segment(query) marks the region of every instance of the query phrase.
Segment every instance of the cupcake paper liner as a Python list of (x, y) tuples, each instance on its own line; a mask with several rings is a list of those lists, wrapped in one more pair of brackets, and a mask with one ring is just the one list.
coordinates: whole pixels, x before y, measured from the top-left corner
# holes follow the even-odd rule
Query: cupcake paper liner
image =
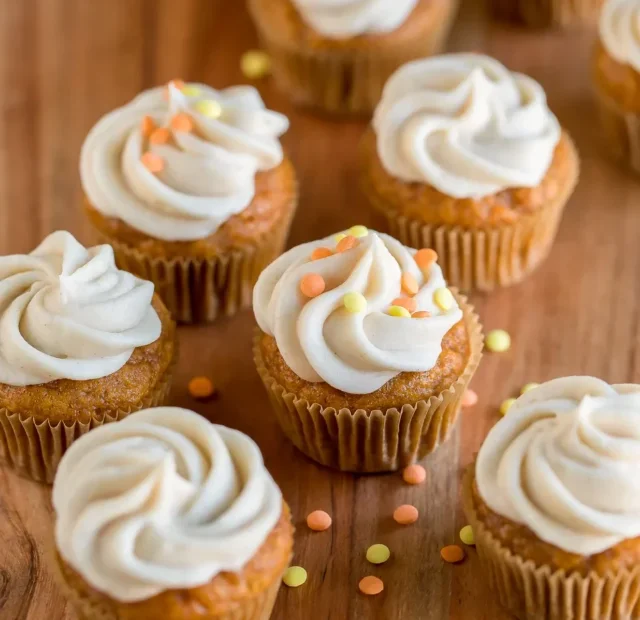
[(491, 8), (495, 17), (501, 20), (522, 24), (535, 28), (554, 27), (564, 28), (584, 24), (596, 24), (604, 0), (490, 0)]
[(550, 620), (629, 620), (640, 617), (640, 567), (627, 571), (600, 576), (593, 572), (586, 576), (561, 570), (554, 571), (548, 566), (537, 566), (531, 561), (515, 556), (497, 540), (492, 535), (477, 517), (473, 501), (472, 488), (474, 477), (474, 465), (466, 471), (463, 486), (464, 506), (466, 515), (474, 531), (476, 548), (481, 562), (483, 572), (501, 604), (519, 619), (546, 618)]
[(469, 359), (461, 376), (445, 391), (428, 399), (386, 410), (352, 410), (345, 408), (338, 410), (305, 400), (286, 390), (270, 373), (264, 362), (260, 346), (261, 333), (258, 329), (254, 340), (254, 360), (282, 430), (298, 449), (310, 458), (323, 465), (344, 471), (370, 473), (399, 470), (436, 450), (449, 436), (457, 419), (462, 397), (480, 361), (483, 345), (482, 329), (477, 316), (465, 298), (453, 290), (463, 312), (471, 349)]
[(273, 75), (277, 84), (295, 103), (305, 106), (322, 109), (330, 113), (348, 115), (371, 114), (379, 100), (386, 81), (398, 68), (412, 60), (442, 52), (457, 12), (459, 0), (450, 0), (441, 20), (416, 41), (399, 45), (396, 49), (372, 49), (364, 51), (346, 50), (329, 51), (304, 49), (283, 45), (276, 33), (269, 32), (256, 2), (250, 0), (249, 5), (262, 44), (271, 57)]

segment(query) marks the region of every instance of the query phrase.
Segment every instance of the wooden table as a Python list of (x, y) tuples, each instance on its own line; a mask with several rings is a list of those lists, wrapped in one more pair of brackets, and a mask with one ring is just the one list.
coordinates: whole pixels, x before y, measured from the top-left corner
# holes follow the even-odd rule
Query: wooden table
[[(527, 382), (583, 372), (618, 382), (639, 380), (640, 305), (638, 236), (640, 184), (603, 159), (589, 87), (588, 66), (593, 34), (531, 34), (487, 24), (480, 0), (467, 0), (450, 45), (455, 50), (482, 50), (541, 81), (558, 116), (574, 137), (582, 155), (582, 181), (570, 204), (551, 257), (533, 277), (516, 288), (473, 298), (487, 328), (504, 327), (513, 334), (513, 350), (504, 355), (486, 355), (474, 383), (481, 402), (465, 412), (454, 438), (426, 462), (428, 482), (417, 488), (404, 486), (399, 475), (361, 477), (331, 472), (306, 460), (284, 439), (276, 424), (251, 359), (252, 312), (211, 326), (181, 329), (182, 354), (174, 392), (174, 403), (194, 408), (212, 420), (238, 428), (254, 437), (263, 449), (267, 463), (291, 505), (298, 530), (294, 562), (307, 568), (310, 579), (302, 589), (280, 591), (274, 620), (444, 619), (499, 620), (506, 617), (486, 590), (474, 550), (462, 566), (443, 565), (438, 554), (443, 545), (455, 542), (464, 520), (459, 503), (460, 474), (497, 418), (497, 406)], [(78, 154), (85, 133), (102, 114), (130, 99), (143, 88), (177, 77), (224, 86), (242, 82), (238, 61), (242, 52), (256, 45), (254, 32), (241, 0), (4, 0), (0, 27), (0, 254), (29, 251), (50, 231), (67, 228), (82, 240), (90, 240), (89, 229), (79, 210)], [(290, 241), (293, 245), (368, 220), (368, 212), (356, 183), (355, 149), (365, 124), (354, 122), (335, 122), (296, 110), (266, 81), (258, 85), (270, 107), (290, 115), (292, 126), (285, 140), (302, 182), (301, 203)], [(46, 564), (52, 524), (49, 489), (0, 469), (0, 619), (60, 620), (73, 617)], [(220, 389), (219, 399), (203, 406), (192, 402), (185, 389), (189, 377), (208, 373)], [(327, 533), (311, 534), (304, 525), (305, 516), (314, 509), (326, 509), (335, 520)], [(410, 502), (421, 510), (417, 525), (398, 528), (390, 518), (395, 507)], [(383, 577), (386, 591), (376, 598), (359, 596), (356, 583), (368, 573)], [(389, 545), (393, 559), (376, 569), (364, 559), (365, 549), (376, 541)]]

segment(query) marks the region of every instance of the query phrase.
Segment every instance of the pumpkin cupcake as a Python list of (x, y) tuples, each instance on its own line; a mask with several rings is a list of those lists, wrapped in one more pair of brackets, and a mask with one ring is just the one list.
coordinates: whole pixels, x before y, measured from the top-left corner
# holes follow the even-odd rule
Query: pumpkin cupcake
[(479, 453), (475, 466), (468, 471), (464, 487), (465, 511), (471, 523), (482, 568), (502, 604), (518, 618), (552, 618), (556, 620), (606, 620), (640, 618), (640, 385), (611, 385), (592, 377), (569, 377), (548, 382), (522, 395), (491, 431)]
[(51, 482), (63, 452), (81, 435), (94, 428), (123, 418), (133, 411), (163, 403), (169, 394), (176, 343), (175, 326), (161, 300), (154, 296), (154, 285), (116, 268), (112, 248), (107, 245), (86, 249), (66, 231), (50, 234), (31, 254), (0, 257), (0, 455), (3, 462), (38, 481)]
[(323, 465), (347, 471), (368, 472), (392, 471), (406, 466), (436, 449), (448, 437), (457, 417), (462, 396), (481, 358), (482, 336), (478, 319), (464, 297), (448, 289), (433, 250), (410, 250), (392, 237), (356, 226), (346, 233), (298, 246), (283, 255), (262, 272), (254, 291), (254, 309), (260, 329), (254, 341), (254, 359), (284, 432), (301, 451)]
[(498, 19), (535, 28), (571, 28), (596, 24), (600, 9), (605, 0), (490, 0), (489, 5), (493, 13)]
[(80, 620), (181, 620), (200, 618), (211, 620), (268, 620), (281, 582), (292, 555), (293, 533), (289, 510), (278, 487), (265, 468), (259, 448), (250, 438), (240, 432), (212, 424), (197, 414), (184, 409), (164, 407), (138, 412), (117, 425), (103, 427), (77, 441), (62, 459), (54, 484), (56, 566), (68, 596)]
[(580, 162), (573, 143), (547, 106), (545, 93), (538, 83), (523, 75), (511, 72), (496, 60), (477, 54), (452, 54), (414, 62), (400, 69), (389, 81), (375, 113), (373, 125), (363, 139), (361, 158), (364, 190), (389, 231), (407, 246), (435, 248), (449, 283), (464, 289), (489, 290), (518, 283), (539, 265), (549, 253), (565, 205), (577, 182)]
[(144, 92), (128, 104), (103, 117), (88, 134), (82, 149), (80, 171), (86, 197), (85, 209), (100, 238), (113, 246), (119, 266), (153, 282), (174, 317), (182, 322), (213, 321), (218, 315), (230, 315), (250, 304), (252, 288), (261, 270), (282, 252), (297, 201), (296, 176), (277, 139), (288, 129), (287, 117), (266, 109), (256, 89), (249, 87), (237, 87), (219, 91), (201, 84), (185, 84), (176, 80), (165, 87)]
[(278, 84), (295, 102), (340, 114), (370, 114), (379, 99), (384, 83), (394, 71), (408, 61), (441, 52), (456, 14), (459, 0), (348, 0), (337, 3), (333, 0), (250, 0), (249, 6), (261, 39), (272, 58), (273, 75)]

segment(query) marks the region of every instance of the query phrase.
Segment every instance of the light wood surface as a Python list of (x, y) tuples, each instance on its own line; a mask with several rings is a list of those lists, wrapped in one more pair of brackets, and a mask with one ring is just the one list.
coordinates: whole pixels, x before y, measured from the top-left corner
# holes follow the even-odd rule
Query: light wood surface
[[(488, 24), (480, 0), (466, 0), (451, 42), (452, 50), (482, 50), (541, 81), (558, 116), (574, 137), (583, 157), (581, 182), (570, 204), (551, 257), (533, 277), (516, 288), (473, 298), (487, 328), (504, 327), (513, 334), (513, 350), (503, 355), (486, 355), (473, 385), (481, 396), (477, 406), (464, 412), (458, 431), (443, 449), (425, 461), (429, 477), (422, 487), (405, 487), (399, 475), (360, 477), (326, 471), (303, 458), (284, 438), (276, 424), (251, 359), (251, 312), (212, 326), (181, 329), (181, 356), (173, 402), (195, 409), (214, 421), (236, 427), (254, 437), (263, 449), (267, 463), (291, 505), (298, 530), (293, 561), (309, 570), (308, 584), (296, 590), (280, 590), (274, 620), (444, 619), (499, 620), (506, 617), (485, 589), (475, 552), (459, 567), (442, 564), (439, 548), (457, 541), (457, 531), (465, 524), (459, 501), (460, 474), (497, 418), (497, 406), (527, 382), (586, 372), (615, 382), (639, 381), (640, 296), (638, 239), (640, 184), (603, 158), (590, 94), (588, 65), (593, 34), (533, 34)], [(242, 82), (238, 61), (242, 52), (256, 45), (254, 32), (241, 0), (2, 0), (0, 7), (0, 254), (29, 251), (50, 231), (66, 228), (87, 242), (91, 236), (79, 208), (78, 154), (85, 133), (102, 114), (130, 99), (143, 88), (177, 77), (224, 86)], [(269, 106), (290, 115), (292, 126), (284, 141), (301, 177), (301, 203), (289, 243), (296, 244), (370, 219), (357, 185), (355, 151), (364, 123), (336, 122), (293, 109), (267, 80), (258, 85)], [(52, 524), (49, 489), (0, 469), (0, 619), (58, 620), (73, 618), (47, 564)], [(219, 399), (204, 405), (193, 403), (185, 390), (189, 377), (208, 373), (219, 387)], [(312, 535), (303, 524), (306, 515), (314, 509), (325, 509), (335, 518), (331, 531)], [(404, 502), (420, 508), (418, 524), (402, 529), (391, 520), (393, 509)], [(365, 549), (376, 541), (389, 545), (393, 558), (381, 568), (366, 564)], [(385, 593), (370, 599), (357, 594), (358, 580), (369, 573), (384, 579)]]

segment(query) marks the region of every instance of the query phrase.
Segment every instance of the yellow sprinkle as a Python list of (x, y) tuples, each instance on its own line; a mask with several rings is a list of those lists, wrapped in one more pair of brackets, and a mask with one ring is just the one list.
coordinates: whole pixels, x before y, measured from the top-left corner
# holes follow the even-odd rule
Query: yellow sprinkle
[(212, 100), (199, 100), (194, 104), (194, 108), (200, 113), (205, 116), (209, 118), (215, 119), (219, 118), (222, 114), (223, 110), (221, 105), (218, 101)]
[(339, 233), (334, 236), (334, 239), (337, 244), (338, 243), (343, 239), (347, 237), (347, 234), (343, 233)]
[(271, 71), (271, 58), (266, 52), (259, 50), (249, 50), (241, 56), (241, 69), (244, 76), (249, 79), (258, 79), (267, 76)]
[(539, 383), (535, 383), (531, 382), (533, 383), (528, 383), (522, 387), (521, 392), (521, 394), (524, 394), (534, 389), (539, 386)]
[(405, 308), (401, 306), (394, 305), (389, 308), (388, 313), (390, 316), (407, 318), (411, 318), (411, 313)]
[(181, 91), (184, 95), (194, 97), (200, 95), (201, 91), (201, 89), (196, 86), (192, 85), (185, 85), (181, 90)]
[(466, 545), (471, 546), (475, 545), (475, 538), (473, 530), (471, 525), (465, 525), (460, 531), (459, 535), (462, 542)]
[(354, 236), (352, 237), (360, 238), (368, 236), (369, 232), (366, 226), (360, 225), (355, 225), (348, 230), (348, 234)]
[(346, 294), (343, 298), (343, 303), (348, 312), (353, 313), (361, 313), (366, 311), (367, 307), (367, 302), (365, 297), (361, 293), (355, 292), (351, 292)]
[(489, 332), (486, 337), (485, 342), (487, 349), (492, 352), (504, 352), (510, 349), (511, 343), (511, 338), (508, 332), (501, 329), (497, 329)]
[(448, 288), (438, 288), (434, 293), (434, 302), (441, 310), (446, 311), (450, 310), (453, 306), (455, 302), (453, 295)]
[(390, 550), (386, 545), (380, 544), (374, 544), (367, 549), (366, 555), (366, 559), (370, 562), (374, 564), (381, 564), (385, 562), (389, 559), (390, 555)]
[(516, 399), (514, 398), (509, 398), (502, 402), (499, 409), (499, 410), (502, 416), (506, 415), (509, 410), (516, 401)]
[(307, 578), (307, 571), (303, 568), (299, 566), (293, 566), (287, 569), (283, 577), (283, 581), (287, 586), (295, 588), (301, 586), (306, 582)]

